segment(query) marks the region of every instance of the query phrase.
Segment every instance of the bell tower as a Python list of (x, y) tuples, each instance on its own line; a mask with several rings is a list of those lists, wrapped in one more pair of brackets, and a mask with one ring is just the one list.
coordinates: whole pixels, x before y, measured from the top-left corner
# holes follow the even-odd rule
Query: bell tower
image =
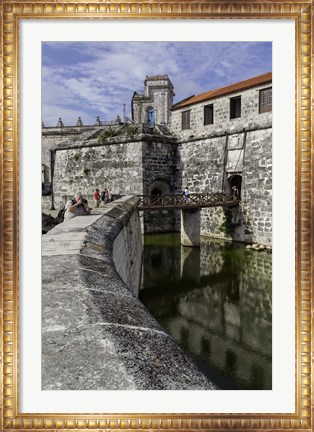
[(132, 119), (135, 124), (145, 124), (149, 127), (154, 127), (155, 124), (162, 125), (169, 125), (170, 109), (173, 104), (173, 98), (175, 95), (172, 84), (168, 76), (169, 75), (157, 75), (155, 76), (146, 76), (144, 83), (144, 94), (140, 94), (135, 91), (132, 98)]

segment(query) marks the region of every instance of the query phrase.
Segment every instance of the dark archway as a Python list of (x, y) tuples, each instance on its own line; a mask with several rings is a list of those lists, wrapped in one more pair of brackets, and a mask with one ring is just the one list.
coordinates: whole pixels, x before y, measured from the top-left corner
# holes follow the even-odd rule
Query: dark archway
[[(176, 215), (175, 210), (168, 210), (154, 209), (156, 210), (145, 211), (143, 216), (144, 224), (144, 232), (147, 233), (168, 232), (172, 232), (176, 230)], [(165, 195), (169, 195), (171, 192), (171, 188), (170, 183), (168, 179), (162, 178), (156, 178), (150, 182), (150, 185), (145, 186), (146, 194), (151, 195), (153, 202), (162, 204)]]
[(162, 191), (157, 187), (155, 187), (151, 192), (150, 194), (155, 196), (158, 195), (162, 195)]
[(151, 184), (149, 190), (149, 195), (166, 195), (170, 193), (170, 186), (167, 181), (168, 180), (159, 179), (155, 179)]
[(238, 196), (241, 197), (242, 178), (242, 177), (243, 176), (236, 174), (235, 175), (231, 175), (228, 179), (229, 188), (231, 193), (233, 187), (235, 186), (237, 188), (238, 192)]

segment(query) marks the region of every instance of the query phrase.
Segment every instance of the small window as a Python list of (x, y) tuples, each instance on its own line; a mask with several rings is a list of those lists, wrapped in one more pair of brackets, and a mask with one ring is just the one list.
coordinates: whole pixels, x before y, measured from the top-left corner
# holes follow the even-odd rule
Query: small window
[(153, 107), (149, 107), (147, 110), (147, 120), (148, 126), (149, 128), (153, 128), (155, 124), (155, 111)]
[(230, 99), (230, 119), (238, 118), (241, 117), (241, 96), (239, 96)]
[(191, 110), (182, 112), (182, 130), (190, 129), (190, 111)]
[(213, 104), (209, 104), (211, 105), (204, 106), (204, 125), (214, 124), (214, 115)]
[(272, 111), (272, 88), (268, 88), (266, 89), (260, 90), (259, 95), (259, 113), (263, 113)]

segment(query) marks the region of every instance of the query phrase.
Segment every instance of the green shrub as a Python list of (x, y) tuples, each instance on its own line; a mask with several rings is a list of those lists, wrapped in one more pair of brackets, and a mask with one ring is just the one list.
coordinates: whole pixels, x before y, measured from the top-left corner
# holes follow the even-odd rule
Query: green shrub
[(102, 131), (99, 136), (98, 139), (101, 143), (103, 143), (109, 138), (115, 137), (116, 133), (110, 126), (110, 128)]
[(223, 209), (224, 215), (224, 220), (222, 224), (218, 227), (218, 230), (223, 233), (228, 237), (231, 237), (234, 233), (236, 226), (237, 225), (232, 222), (233, 217), (232, 212), (229, 208), (225, 209), (227, 208)]
[(135, 135), (137, 135), (137, 127), (133, 126), (128, 126), (127, 130), (126, 132), (128, 137), (130, 138), (134, 138)]

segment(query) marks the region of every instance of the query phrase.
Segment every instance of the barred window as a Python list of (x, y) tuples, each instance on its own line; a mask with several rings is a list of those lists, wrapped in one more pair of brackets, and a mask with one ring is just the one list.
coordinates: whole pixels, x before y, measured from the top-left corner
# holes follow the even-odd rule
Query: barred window
[(214, 113), (213, 104), (208, 105), (204, 106), (204, 125), (214, 124)]
[(239, 97), (230, 98), (230, 119), (238, 118), (241, 117), (241, 96), (237, 96)]
[(259, 95), (259, 113), (263, 113), (272, 111), (272, 88), (268, 88), (266, 89), (260, 90)]
[(190, 110), (182, 112), (182, 130), (190, 129)]

